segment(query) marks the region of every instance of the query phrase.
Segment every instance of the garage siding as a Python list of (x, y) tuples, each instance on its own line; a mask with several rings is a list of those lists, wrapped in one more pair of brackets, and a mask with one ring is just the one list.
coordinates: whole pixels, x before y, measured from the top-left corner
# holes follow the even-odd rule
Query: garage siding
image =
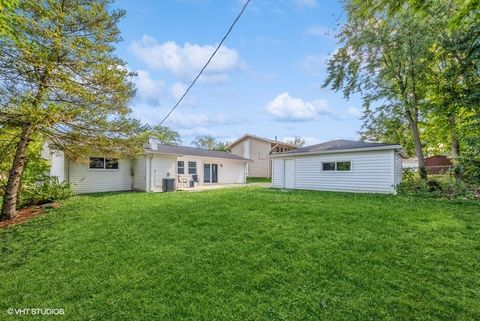
[[(295, 179), (295, 189), (301, 189), (321, 190), (334, 191), (367, 192), (392, 193), (394, 191), (393, 186), (393, 177), (392, 150), (384, 150), (380, 151), (353, 152), (315, 155), (295, 156), (295, 163), (294, 171)], [(351, 161), (352, 170), (347, 172), (336, 172), (322, 171), (322, 162), (327, 162), (329, 161)], [(277, 177), (273, 183), (273, 187), (283, 187), (283, 158), (276, 158), (274, 162), (274, 172)]]
[(273, 166), (272, 171), (272, 186), (276, 188), (283, 188), (284, 186), (284, 159), (282, 158), (274, 158), (272, 162)]
[(399, 153), (395, 152), (395, 185), (399, 184), (402, 180), (403, 172), (403, 160)]

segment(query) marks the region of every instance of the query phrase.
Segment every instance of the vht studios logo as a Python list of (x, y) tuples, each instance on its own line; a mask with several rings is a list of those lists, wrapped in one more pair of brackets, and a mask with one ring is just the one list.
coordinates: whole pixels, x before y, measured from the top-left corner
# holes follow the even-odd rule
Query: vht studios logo
[(12, 315), (64, 315), (64, 309), (62, 308), (8, 308), (7, 310), (7, 314)]

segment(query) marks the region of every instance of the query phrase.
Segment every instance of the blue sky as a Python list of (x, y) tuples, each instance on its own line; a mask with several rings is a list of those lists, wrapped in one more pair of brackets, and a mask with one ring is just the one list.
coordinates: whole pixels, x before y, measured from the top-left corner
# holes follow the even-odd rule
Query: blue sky
[[(359, 119), (361, 102), (357, 96), (347, 101), (341, 95), (320, 86), (326, 76), (326, 59), (339, 47), (334, 37), (342, 18), (340, 2), (332, 0), (252, 0), (246, 11), (200, 80), (165, 124), (181, 133), (183, 145), (188, 145), (198, 135), (211, 135), (221, 140), (234, 140), (245, 133), (249, 133), (265, 137), (283, 139), (294, 136), (302, 136), (310, 144), (338, 138), (356, 139), (361, 123)], [(138, 1), (118, 0), (114, 6), (127, 10), (127, 14), (120, 24), (123, 40), (118, 46), (118, 55), (126, 61), (130, 70), (138, 72), (136, 80), (137, 94), (131, 105), (136, 117), (151, 124), (157, 124), (165, 115), (208, 58), (241, 8), (243, 0), (188, 0)]]

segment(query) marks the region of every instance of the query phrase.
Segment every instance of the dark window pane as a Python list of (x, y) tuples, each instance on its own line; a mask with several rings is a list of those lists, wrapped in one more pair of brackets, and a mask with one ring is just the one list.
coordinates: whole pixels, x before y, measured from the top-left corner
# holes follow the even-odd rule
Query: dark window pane
[(323, 161), (322, 166), (323, 171), (335, 171), (335, 162), (324, 162)]
[(179, 161), (177, 162), (178, 174), (183, 174), (185, 173), (184, 168), (184, 161)]
[(92, 169), (104, 169), (104, 158), (96, 157), (90, 157), (90, 166), (88, 166)]
[(197, 174), (196, 162), (188, 162), (188, 173), (191, 174)]
[(118, 169), (119, 167), (118, 159), (108, 159), (108, 157), (105, 161), (105, 168), (108, 169)]
[(350, 161), (346, 161), (344, 162), (337, 162), (337, 171), (350, 171), (351, 169), (351, 163)]

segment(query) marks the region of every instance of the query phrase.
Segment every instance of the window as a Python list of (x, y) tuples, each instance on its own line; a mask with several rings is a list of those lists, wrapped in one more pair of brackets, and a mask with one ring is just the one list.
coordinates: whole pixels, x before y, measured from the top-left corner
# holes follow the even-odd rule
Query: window
[(323, 171), (335, 171), (335, 162), (324, 162), (323, 161), (322, 166)]
[(90, 164), (89, 168), (92, 169), (119, 169), (119, 166), (118, 159), (112, 158), (92, 157), (90, 157)]
[(177, 170), (178, 174), (183, 174), (185, 173), (184, 162), (185, 161), (178, 161), (177, 164)]
[(344, 161), (340, 162), (337, 162), (336, 165), (337, 171), (350, 171), (351, 169), (351, 162), (349, 161)]
[(325, 171), (351, 171), (351, 161), (339, 161), (335, 162), (322, 162), (322, 170)]
[(188, 165), (188, 174), (197, 174), (197, 166), (196, 162), (190, 162), (189, 160)]

